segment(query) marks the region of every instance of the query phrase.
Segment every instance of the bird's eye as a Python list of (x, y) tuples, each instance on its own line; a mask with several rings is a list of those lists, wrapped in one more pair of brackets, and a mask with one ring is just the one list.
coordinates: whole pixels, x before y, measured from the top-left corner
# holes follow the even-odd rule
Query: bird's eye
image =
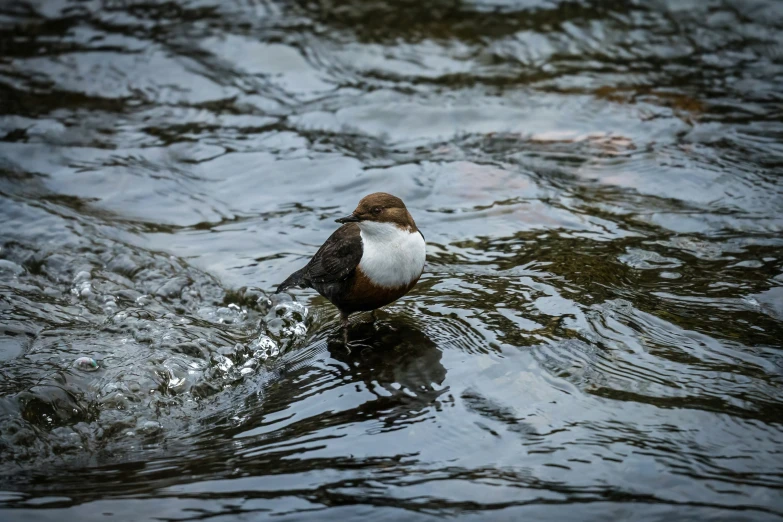
[(382, 211), (382, 208), (380, 207), (374, 207), (372, 210), (373, 214), (379, 215)]

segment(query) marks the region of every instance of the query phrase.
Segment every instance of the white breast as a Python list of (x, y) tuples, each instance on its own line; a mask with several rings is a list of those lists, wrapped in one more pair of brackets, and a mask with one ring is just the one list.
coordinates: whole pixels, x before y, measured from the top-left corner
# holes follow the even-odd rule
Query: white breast
[(426, 253), (425, 241), (419, 232), (409, 232), (389, 223), (365, 222), (359, 223), (363, 245), (363, 253), (359, 266), (363, 273), (375, 284), (383, 287), (394, 288), (408, 285), (422, 274), (424, 268)]

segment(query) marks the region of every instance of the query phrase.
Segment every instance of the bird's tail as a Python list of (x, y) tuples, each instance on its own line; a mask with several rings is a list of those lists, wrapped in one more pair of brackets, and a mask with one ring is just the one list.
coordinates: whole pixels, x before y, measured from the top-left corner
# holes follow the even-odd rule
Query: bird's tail
[(306, 267), (297, 271), (292, 274), (283, 282), (279, 285), (275, 292), (276, 293), (280, 293), (290, 288), (298, 286), (306, 286), (305, 275), (306, 271)]

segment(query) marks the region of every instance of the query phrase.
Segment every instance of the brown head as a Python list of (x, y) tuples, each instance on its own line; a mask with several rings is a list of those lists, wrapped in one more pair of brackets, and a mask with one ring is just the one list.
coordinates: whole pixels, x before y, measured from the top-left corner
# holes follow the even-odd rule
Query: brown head
[(401, 228), (416, 231), (416, 224), (401, 199), (386, 193), (378, 192), (366, 196), (361, 200), (356, 208), (351, 215), (335, 220), (339, 223), (364, 222), (393, 223)]

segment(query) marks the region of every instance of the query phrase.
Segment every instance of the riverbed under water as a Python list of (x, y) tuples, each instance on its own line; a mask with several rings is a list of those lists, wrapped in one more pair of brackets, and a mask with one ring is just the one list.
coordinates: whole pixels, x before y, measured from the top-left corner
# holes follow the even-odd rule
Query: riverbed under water
[[(781, 520), (783, 511), (783, 2), (768, 0), (573, 1), (557, 0), (389, 1), (3, 1), (0, 7), (0, 520), (188, 520), (436, 520), (457, 515), (469, 520)], [(341, 345), (336, 310), (312, 290), (271, 297), (272, 288), (306, 261), (362, 196), (379, 190), (403, 198), (428, 241), (426, 274), (409, 296), (382, 310), (377, 321), (357, 314), (349, 332), (357, 346), (349, 353)]]

